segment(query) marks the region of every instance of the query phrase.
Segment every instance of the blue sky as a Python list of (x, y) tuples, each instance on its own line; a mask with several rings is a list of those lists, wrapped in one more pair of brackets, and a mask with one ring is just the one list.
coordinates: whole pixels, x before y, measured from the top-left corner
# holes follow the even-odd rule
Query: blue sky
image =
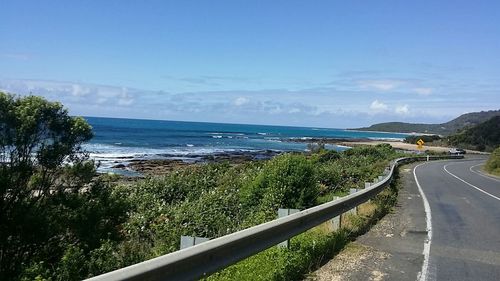
[(21, 94), (32, 93), (63, 102), (73, 114), (82, 115), (177, 120), (335, 127), (355, 127), (385, 121), (438, 122), (446, 121), (463, 113), (500, 108), (500, 1), (217, 1), (19, 1), (2, 0), (0, 6), (3, 12), (0, 27), (0, 89)]

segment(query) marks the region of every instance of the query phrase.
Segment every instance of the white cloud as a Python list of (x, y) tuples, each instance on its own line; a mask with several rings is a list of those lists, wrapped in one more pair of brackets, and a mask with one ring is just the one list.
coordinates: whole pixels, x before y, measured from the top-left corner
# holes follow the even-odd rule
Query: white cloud
[(239, 106), (245, 105), (246, 104), (250, 102), (250, 99), (249, 99), (245, 97), (239, 97), (234, 100), (234, 105)]
[(98, 105), (104, 104), (109, 100), (106, 98), (100, 97), (102, 98), (98, 98), (95, 100), (96, 104), (100, 104)]
[(409, 114), (409, 107), (406, 103), (405, 105), (396, 106), (395, 111), (395, 113), (402, 115), (406, 115)]
[(388, 106), (384, 103), (377, 100), (375, 100), (371, 103), (370, 108), (371, 110), (375, 112), (379, 112), (386, 111), (388, 108)]
[(433, 89), (431, 88), (415, 88), (412, 90), (416, 93), (420, 95), (424, 95), (425, 96), (429, 95), (433, 93)]
[[(340, 91), (334, 88), (311, 88), (296, 90), (279, 89), (227, 91), (196, 91), (177, 93), (154, 91), (116, 86), (86, 83), (40, 80), (4, 79), (0, 77), (0, 89), (10, 92), (25, 95), (31, 93), (43, 96), (50, 100), (58, 100), (69, 108), (71, 113), (77, 115), (179, 120), (204, 121), (238, 123), (280, 124), (334, 127), (342, 128), (363, 126), (379, 122), (398, 121), (438, 123), (455, 117), (464, 111), (477, 111), (498, 108), (498, 91), (479, 98), (471, 94), (455, 97), (451, 99), (447, 96), (436, 95), (432, 98), (423, 99), (412, 90), (421, 86), (399, 79), (398, 93), (406, 92), (405, 96), (377, 93), (376, 100), (373, 92), (354, 89)], [(352, 80), (351, 85), (359, 87), (355, 82), (360, 80)]]
[(76, 97), (81, 97), (85, 96), (89, 94), (91, 90), (89, 88), (79, 84), (74, 84), (70, 86), (72, 87), (71, 94)]
[(121, 92), (120, 97), (118, 100), (118, 105), (123, 106), (129, 106), (133, 104), (134, 102), (134, 101), (133, 97), (129, 94), (128, 95), (127, 90), (126, 88), (122, 88), (122, 94)]
[(361, 80), (363, 81), (358, 81), (358, 83), (361, 87), (362, 88), (367, 89), (371, 89), (379, 91), (387, 91), (392, 90), (398, 87), (402, 82), (398, 80)]

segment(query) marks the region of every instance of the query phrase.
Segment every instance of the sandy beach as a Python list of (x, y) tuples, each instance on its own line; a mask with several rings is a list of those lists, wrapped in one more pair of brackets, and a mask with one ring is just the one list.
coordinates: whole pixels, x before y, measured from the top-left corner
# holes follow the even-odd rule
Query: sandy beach
[[(345, 141), (338, 144), (348, 146), (366, 145), (389, 144), (394, 148), (398, 149), (409, 150), (418, 150), (418, 149), (416, 144), (411, 144), (398, 141), (352, 141), (354, 142)], [(424, 145), (422, 151), (427, 150), (437, 152), (448, 152), (452, 147), (434, 146), (430, 146)], [(490, 154), (488, 153), (471, 150), (465, 150), (469, 153), (478, 154)]]

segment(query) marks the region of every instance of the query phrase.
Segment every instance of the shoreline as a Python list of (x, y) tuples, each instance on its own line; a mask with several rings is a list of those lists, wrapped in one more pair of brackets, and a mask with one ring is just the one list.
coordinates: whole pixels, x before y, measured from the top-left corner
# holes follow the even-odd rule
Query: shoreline
[[(139, 178), (147, 176), (160, 176), (191, 165), (198, 165), (206, 163), (219, 163), (226, 162), (232, 165), (236, 165), (246, 163), (252, 161), (258, 161), (267, 160), (283, 153), (293, 152), (295, 151), (261, 150), (256, 151), (244, 150), (231, 151), (217, 152), (209, 154), (194, 154), (187, 157), (175, 157), (160, 159), (133, 159), (122, 162), (116, 162), (111, 166), (112, 170), (104, 173), (113, 173), (121, 176), (125, 178)], [(297, 138), (295, 139), (282, 139), (285, 141), (308, 144), (317, 144), (319, 143), (333, 145), (344, 148), (349, 148), (362, 145), (373, 146), (380, 144), (388, 144), (395, 149), (399, 149), (409, 151), (419, 151), (416, 145), (394, 140), (377, 140), (366, 138)], [(421, 151), (431, 151), (441, 153), (447, 153), (451, 147), (425, 145)], [(483, 154), (481, 152), (468, 150), (469, 153)]]
[[(269, 150), (241, 150), (216, 152), (208, 154), (192, 154), (181, 157), (165, 154), (159, 155), (159, 158), (143, 159), (123, 159), (124, 161), (117, 159), (107, 168), (100, 171), (99, 174), (115, 174), (126, 179), (142, 178), (148, 176), (159, 176), (167, 174), (173, 171), (187, 167), (191, 165), (198, 165), (208, 163), (219, 163), (226, 162), (232, 165), (237, 165), (252, 161), (259, 161), (268, 160), (283, 153), (303, 152), (305, 151), (291, 151)], [(382, 141), (365, 138), (298, 138), (294, 139), (284, 139), (281, 141), (309, 144), (316, 144), (321, 143), (330, 145), (334, 145), (340, 148), (349, 148), (356, 145), (373, 145)], [(402, 143), (399, 141), (392, 141), (395, 143)]]
[(198, 165), (208, 163), (218, 163), (227, 162), (231, 165), (237, 165), (252, 161), (261, 161), (270, 159), (280, 154), (285, 153), (285, 151), (269, 150), (260, 150), (258, 151), (237, 151), (219, 152), (211, 154), (196, 155), (192, 155), (188, 158), (176, 159), (177, 158), (165, 159), (134, 159), (130, 160), (125, 163), (117, 163), (111, 167), (114, 170), (119, 172), (117, 173), (112, 171), (106, 172), (116, 174), (126, 178), (140, 178), (146, 176), (159, 176), (167, 174), (175, 170), (193, 165)]

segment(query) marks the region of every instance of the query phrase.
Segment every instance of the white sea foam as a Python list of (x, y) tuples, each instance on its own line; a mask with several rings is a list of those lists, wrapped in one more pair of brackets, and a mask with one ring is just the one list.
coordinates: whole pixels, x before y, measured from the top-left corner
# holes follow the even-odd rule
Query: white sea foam
[(214, 135), (228, 135), (239, 136), (243, 136), (246, 134), (242, 133), (238, 133), (224, 132), (212, 132), (207, 134)]
[(341, 145), (335, 144), (337, 145), (333, 145), (339, 148), (344, 148), (349, 149), (353, 147), (342, 145)]
[(255, 151), (258, 149), (228, 148), (204, 147), (196, 147), (192, 144), (188, 144), (184, 147), (153, 148), (137, 147), (126, 147), (101, 144), (94, 144), (87, 144), (83, 147), (89, 154), (92, 159), (99, 160), (119, 161), (137, 159), (146, 159), (168, 157), (172, 156), (183, 157), (194, 155), (206, 155), (225, 152), (246, 151)]

